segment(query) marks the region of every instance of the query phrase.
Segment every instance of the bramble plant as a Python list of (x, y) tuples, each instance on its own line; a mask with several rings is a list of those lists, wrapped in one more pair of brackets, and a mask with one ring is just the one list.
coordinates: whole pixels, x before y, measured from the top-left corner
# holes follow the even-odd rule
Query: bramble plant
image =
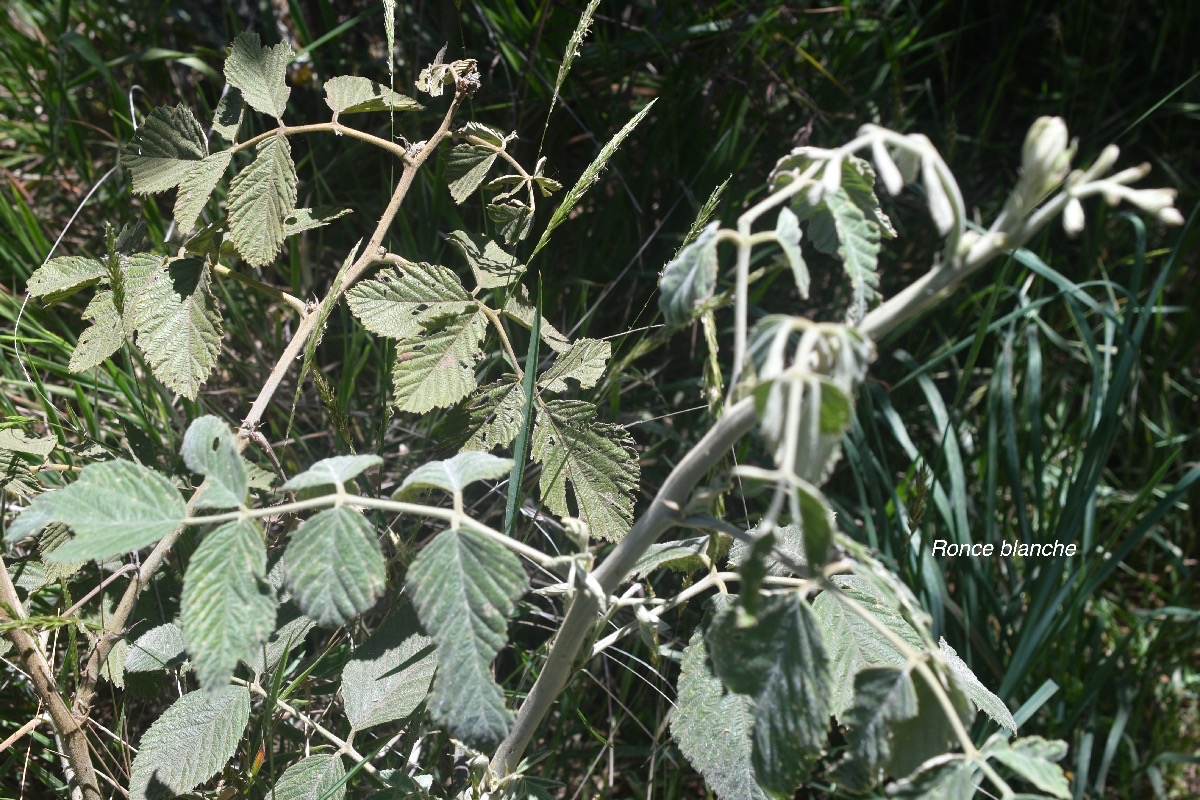
[[(634, 114), (569, 190), (508, 152), (515, 135), (458, 119), (465, 101), (482, 88), (475, 61), (435, 59), (416, 79), (417, 92), (446, 107), (436, 130), (398, 143), (350, 127), (352, 113), (420, 111), (418, 101), (363, 77), (340, 76), (324, 83), (329, 122), (286, 125), (288, 48), (242, 33), (225, 59), (226, 88), (208, 134), (186, 106), (155, 109), (139, 127), (123, 158), (135, 193), (175, 192), (173, 236), (165, 253), (151, 252), (139, 225), (109, 231), (103, 258), (54, 257), (31, 276), (27, 293), (49, 304), (94, 286), (70, 369), (89, 370), (132, 343), (160, 383), (193, 400), (219, 363), (222, 322), (212, 283), (231, 280), (272, 297), (298, 317), (292, 335), (236, 429), (210, 415), (188, 425), (180, 452), (189, 477), (125, 459), (97, 460), (60, 488), (42, 492), (29, 471), (6, 488), (31, 500), (7, 527), (8, 563), (0, 562), (0, 625), (52, 723), (72, 791), (88, 800), (106, 795), (83, 729), (101, 680), (149, 670), (175, 673), (185, 691), (140, 737), (127, 788), (137, 800), (203, 791), (277, 797), (549, 797), (529, 750), (552, 707), (581, 666), (627, 636), (640, 635), (681, 666), (670, 729), (682, 753), (721, 798), (789, 798), (818, 768), (841, 792), (914, 797), (1070, 797), (1061, 742), (1019, 735), (1017, 720), (932, 627), (913, 593), (867, 548), (841, 532), (822, 489), (834, 467), (877, 341), (1057, 219), (1071, 236), (1084, 229), (1088, 197), (1128, 202), (1163, 223), (1181, 224), (1172, 190), (1132, 188), (1148, 167), (1117, 171), (1114, 145), (1084, 169), (1071, 169), (1075, 148), (1061, 119), (1039, 118), (1025, 139), (1020, 177), (999, 217), (987, 228), (970, 224), (957, 182), (929, 139), (869, 125), (841, 148), (799, 147), (777, 163), (765, 197), (728, 228), (711, 221), (716, 192), (661, 277), (660, 309), (669, 329), (701, 325), (716, 359), (716, 315), (732, 305), (733, 352), (726, 370), (707, 368), (713, 422), (638, 514), (639, 456), (633, 438), (585, 397), (610, 370), (608, 340), (570, 337), (549, 324), (525, 272), (654, 104)], [(451, 409), (458, 454), (414, 468), (389, 498), (367, 490), (365, 477), (390, 455), (336, 455), (286, 478), (259, 428), (288, 372), (297, 368), (326, 400), (332, 392), (313, 360), (331, 311), (343, 301), (366, 331), (394, 341), (393, 402), (401, 415)], [(386, 211), (342, 263), (323, 298), (309, 303), (230, 265), (271, 265), (290, 236), (343, 218), (346, 209), (300, 208), (290, 137), (325, 133), (355, 138), (392, 154), (402, 166)], [(458, 229), (446, 235), (465, 271), (389, 251), (384, 242), (418, 174), (435, 156), (455, 204), (483, 195), (495, 235)], [(772, 314), (751, 323), (748, 300), (760, 249), (780, 256), (805, 299), (813, 249), (841, 263), (853, 292), (841, 323)], [(892, 196), (917, 185), (945, 247), (930, 271), (891, 298), (878, 296), (881, 242), (897, 235), (876, 194), (877, 181)], [(531, 687), (501, 686), (492, 671), (533, 570), (551, 581), (538, 592), (564, 600), (566, 612)], [(340, 700), (307, 696), (311, 672), (293, 657), (312, 629), (348, 627), (379, 608), (388, 614), (340, 667)], [(226, 767), (233, 755), (251, 749), (251, 717), (302, 730), (326, 746), (260, 775), (262, 755), (243, 773)], [(133, 617), (138, 600), (189, 531), (195, 533), (175, 618), (148, 629)], [(32, 614), (34, 598), (81, 579), (90, 561), (121, 564), (103, 583), (53, 614)], [(552, 553), (526, 542), (521, 523), (526, 478), (536, 474), (536, 503), (561, 531)], [(661, 639), (666, 612), (694, 599), (708, 602), (704, 622), (673, 648)], [(468, 769), (453, 775), (420, 742), (430, 730), (448, 731)], [(690, 574), (690, 585), (669, 598), (638, 590), (649, 573), (669, 568)], [(409, 518), (433, 521), (442, 529), (426, 542), (400, 541), (391, 530)], [(99, 589), (128, 574), (128, 588), (98, 616), (81, 613)], [(722, 519), (723, 499), (735, 494), (759, 522), (749, 531)], [(561, 88), (596, 2), (582, 16), (556, 79)], [(728, 466), (729, 449), (756, 434), (759, 459)], [(478, 504), (479, 486), (508, 481), (503, 503)], [(968, 730), (980, 710), (1000, 729), (978, 742)], [(537, 203), (562, 195), (535, 241)], [(276, 126), (239, 141), (249, 112)], [(272, 476), (244, 457), (252, 444), (277, 464)], [(732, 286), (724, 284), (721, 244), (732, 248)], [(42, 633), (60, 627), (72, 635), (52, 648)], [(223, 209), (210, 197), (232, 169)], [(392, 748), (404, 736), (412, 754)]]

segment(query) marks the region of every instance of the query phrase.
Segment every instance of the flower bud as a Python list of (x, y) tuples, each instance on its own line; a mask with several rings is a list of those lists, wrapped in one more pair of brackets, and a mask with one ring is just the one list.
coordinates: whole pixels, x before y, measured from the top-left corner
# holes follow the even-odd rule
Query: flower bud
[(1068, 236), (1075, 238), (1084, 229), (1085, 223), (1085, 213), (1079, 198), (1071, 197), (1066, 206), (1063, 213), (1062, 220), (1064, 229)]
[(1057, 117), (1039, 117), (1028, 130), (1022, 153), (1022, 171), (1026, 179), (1032, 179), (1035, 174), (1043, 179), (1031, 182), (1035, 184), (1043, 184), (1049, 176), (1065, 172), (1070, 160), (1068, 149), (1068, 132), (1064, 121)]

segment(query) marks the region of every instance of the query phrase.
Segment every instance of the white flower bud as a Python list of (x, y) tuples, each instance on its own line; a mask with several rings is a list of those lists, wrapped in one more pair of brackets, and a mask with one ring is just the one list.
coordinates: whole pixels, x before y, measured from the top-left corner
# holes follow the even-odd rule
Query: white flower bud
[(1039, 117), (1028, 130), (1022, 153), (1022, 171), (1028, 180), (1037, 175), (1044, 179), (1030, 182), (1036, 185), (1043, 184), (1050, 175), (1065, 172), (1070, 160), (1068, 149), (1068, 131), (1064, 121), (1057, 117)]
[(1084, 229), (1085, 223), (1085, 214), (1081, 203), (1078, 198), (1073, 197), (1069, 199), (1063, 213), (1062, 220), (1064, 229), (1068, 236), (1075, 238)]
[(954, 228), (955, 218), (953, 206), (940, 176), (933, 158), (929, 157), (923, 159), (922, 170), (922, 180), (927, 196), (931, 216), (939, 232), (944, 237)]
[(1128, 201), (1144, 211), (1157, 214), (1165, 209), (1172, 207), (1177, 193), (1175, 189), (1167, 188), (1136, 190), (1127, 197)]
[(1156, 215), (1158, 220), (1165, 225), (1177, 226), (1183, 225), (1185, 220), (1180, 212), (1176, 209), (1172, 207), (1163, 209)]
[(888, 152), (885, 143), (880, 139), (876, 139), (872, 145), (872, 155), (880, 177), (890, 195), (898, 195), (904, 188), (904, 181), (900, 171)]

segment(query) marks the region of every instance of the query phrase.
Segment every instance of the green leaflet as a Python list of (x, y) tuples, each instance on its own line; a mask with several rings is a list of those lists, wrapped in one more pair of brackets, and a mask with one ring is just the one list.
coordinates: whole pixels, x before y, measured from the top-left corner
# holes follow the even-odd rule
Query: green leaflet
[(677, 687), (677, 702), (671, 717), (671, 731), (685, 757), (704, 778), (707, 785), (722, 798), (754, 800), (766, 800), (768, 796), (756, 783), (752, 763), (752, 743), (751, 734), (754, 724), (754, 703), (749, 697), (732, 692), (727, 692), (719, 679), (713, 675), (708, 663), (707, 648), (701, 631), (696, 630), (684, 652)]
[(910, 670), (903, 667), (866, 667), (855, 676), (855, 701), (840, 720), (848, 729), (846, 734), (848, 749), (846, 756), (838, 766), (839, 783), (854, 791), (867, 792), (882, 780), (884, 767), (891, 760), (892, 722), (913, 718), (918, 712), (918, 700)]
[(83, 313), (82, 318), (93, 322), (80, 336), (73, 351), (69, 364), (70, 371), (76, 373), (81, 372), (99, 365), (116, 352), (125, 343), (125, 335), (120, 315), (115, 305), (113, 291), (103, 290), (96, 293)]
[(665, 268), (660, 279), (660, 293), (659, 304), (668, 325), (675, 326), (685, 325), (693, 320), (697, 313), (697, 306), (710, 299), (714, 294), (718, 272), (717, 237), (720, 227), (719, 221), (706, 226), (693, 242), (685, 246)]
[(346, 773), (339, 754), (334, 753), (313, 755), (304, 758), (288, 767), (275, 785), (271, 793), (273, 800), (340, 800), (346, 795), (345, 777)]
[(446, 238), (453, 247), (460, 252), (470, 267), (475, 278), (477, 286), (484, 289), (503, 288), (510, 285), (524, 274), (525, 266), (492, 240), (466, 231), (457, 230), (450, 233)]
[(434, 487), (458, 496), (468, 484), (481, 480), (495, 480), (503, 477), (512, 469), (514, 459), (497, 457), (488, 453), (476, 451), (462, 452), (448, 460), (429, 462), (419, 467), (407, 476), (395, 493), (396, 498), (404, 495), (413, 487)]
[(291, 47), (282, 42), (272, 47), (261, 46), (259, 34), (243, 32), (237, 36), (225, 61), (224, 70), (226, 81), (232, 86), (240, 90), (246, 102), (257, 111), (278, 118), (282, 117), (291, 91), (285, 84), (286, 69), (292, 58)]
[(889, 796), (914, 800), (969, 800), (977, 795), (974, 780), (974, 768), (963, 759), (961, 755), (943, 755), (929, 760), (918, 773), (889, 787)]
[(392, 372), (396, 405), (400, 410), (415, 413), (424, 413), (435, 408), (445, 408), (461, 401), (476, 389), (475, 359), (485, 332), (485, 318), (477, 309), (433, 323), (422, 334), (397, 343), (397, 359)]
[(266, 580), (266, 547), (262, 531), (256, 521), (244, 520), (227, 523), (206, 534), (190, 560), (184, 581), (181, 603), (181, 622), (189, 653), (203, 689), (211, 695), (227, 686), (238, 661), (251, 661), (274, 629), (276, 606), (274, 593)]
[(335, 122), (340, 114), (356, 113), (376, 111), (411, 111), (424, 109), (421, 105), (414, 100), (366, 78), (353, 76), (336, 76), (325, 82), (323, 88), (326, 95), (325, 102), (333, 112), (333, 118)]
[[(555, 514), (566, 517), (575, 516), (588, 523), (592, 535), (616, 541), (622, 538), (632, 524), (633, 512), (633, 494), (640, 477), (640, 467), (632, 438), (622, 427), (595, 421), (596, 406), (582, 401), (552, 400), (538, 408), (531, 447), (532, 458), (543, 466), (539, 486), (543, 501)], [(568, 504), (567, 485), (571, 486), (576, 514)]]
[(486, 207), (487, 216), (497, 227), (506, 244), (512, 245), (527, 238), (532, 229), (533, 215), (533, 209), (522, 201), (514, 197), (510, 197), (504, 203), (489, 203)]
[(297, 198), (297, 177), (288, 138), (280, 133), (269, 137), (258, 145), (255, 160), (238, 174), (229, 185), (228, 212), (230, 238), (240, 254), (252, 265), (263, 266), (272, 262), (281, 250), (285, 234), (284, 222), (294, 211)]
[(74, 483), (57, 490), (38, 495), (10, 527), (8, 537), (10, 541), (32, 533), (51, 522), (62, 522), (75, 532), (75, 537), (47, 554), (48, 560), (62, 562), (105, 559), (124, 554), (153, 543), (175, 530), (186, 516), (186, 507), (177, 490), (164, 475), (124, 459), (86, 465)]
[(152, 194), (168, 190), (180, 184), (192, 168), (208, 155), (207, 141), (203, 130), (189, 109), (181, 104), (175, 107), (156, 107), (138, 129), (126, 149), (122, 162), (131, 174), (133, 191), (140, 194)]
[(292, 477), (280, 488), (285, 491), (292, 491), (330, 485), (336, 486), (345, 484), (363, 472), (383, 463), (383, 459), (374, 455), (359, 455), (355, 456), (337, 456), (323, 459), (315, 463), (306, 471)]
[(126, 673), (158, 671), (171, 666), (183, 657), (186, 647), (182, 632), (178, 626), (173, 623), (166, 623), (144, 632), (131, 646), (125, 662)]
[(444, 175), (454, 202), (460, 204), (476, 191), (485, 178), (496, 159), (498, 154), (495, 148), (481, 145), (467, 144), (460, 144), (451, 148), (444, 157)]
[(940, 649), (958, 685), (977, 708), (983, 711), (997, 723), (1016, 735), (1017, 725), (1011, 713), (1002, 700), (983, 685), (969, 667), (943, 637), (939, 641)]
[[(856, 675), (869, 666), (904, 665), (905, 657), (864, 620), (841, 603), (835, 592), (824, 592), (813, 601), (813, 609), (823, 626), (823, 636), (831, 667), (831, 713), (841, 720), (843, 713), (854, 703)], [(854, 576), (840, 576), (834, 580), (841, 590), (864, 607), (901, 638), (919, 651), (925, 647), (918, 634), (900, 614), (898, 603), (885, 597), (881, 590), (865, 578)]]
[(335, 220), (352, 213), (352, 209), (343, 209), (327, 205), (323, 205), (312, 208), (297, 208), (284, 219), (284, 238), (289, 237), (298, 233), (326, 226)]
[(785, 256), (792, 271), (797, 288), (801, 297), (807, 299), (809, 295), (810, 277), (800, 246), (802, 234), (796, 214), (785, 205), (780, 210), (775, 231), (776, 239)]
[(355, 650), (342, 672), (341, 693), (344, 699), (346, 716), (355, 730), (362, 730), (372, 726), (406, 718), (421, 705), (428, 694), (438, 660), (433, 640), (420, 634), (418, 623), (413, 610), (406, 601), (401, 601), (396, 610), (364, 644)]
[(567, 193), (560, 204), (555, 210), (533, 250), (534, 255), (547, 244), (552, 233), (561, 223), (565, 221), (585, 194), (598, 180), (600, 174), (612, 156), (623, 142), (649, 112), (658, 100), (653, 100), (640, 111), (603, 147), (598, 155), (584, 171), (573, 187)]
[(192, 230), (211, 193), (222, 177), (232, 158), (232, 151), (226, 150), (209, 155), (189, 168), (180, 183), (174, 208), (174, 217), (180, 233), (186, 233)]
[[(257, 676), (273, 672), (285, 657), (302, 646), (307, 635), (315, 626), (314, 621), (303, 615), (299, 615), (282, 625), (272, 636), (271, 640), (256, 652), (254, 659), (248, 663)], [(281, 611), (281, 615), (290, 608), (285, 606)]]
[(323, 626), (341, 625), (372, 607), (386, 585), (386, 565), (372, 526), (361, 513), (347, 506), (338, 506), (323, 511), (306, 520), (293, 534), (284, 556), (287, 583), (295, 602), (307, 616)]
[(139, 742), (139, 751), (133, 762), (130, 783), (130, 800), (155, 800), (172, 797), (188, 792), (217, 773), (235, 752), (249, 719), (250, 697), (248, 688), (230, 686), (210, 701), (204, 692), (194, 692), (184, 695), (167, 709), (151, 726)]
[(757, 781), (768, 792), (789, 798), (796, 787), (808, 779), (811, 766), (824, 747), (828, 732), (830, 708), (830, 674), (818, 619), (798, 593), (765, 597), (752, 625), (743, 625), (737, 606), (723, 608), (714, 618), (705, 635), (715, 673), (733, 691), (753, 697), (755, 708), (752, 761)]
[[(766, 556), (765, 561), (767, 574), (775, 576), (794, 576), (794, 571), (772, 554), (777, 551), (802, 566), (807, 566), (804, 550), (804, 541), (801, 526), (795, 523), (775, 528), (772, 532), (774, 538), (773, 553)], [(751, 555), (751, 545), (738, 539), (730, 546), (728, 564), (733, 567), (740, 567)], [(748, 531), (752, 535), (758, 535), (758, 528)]]
[(706, 535), (677, 541), (662, 542), (651, 545), (631, 569), (631, 574), (635, 579), (639, 579), (662, 567), (688, 572), (704, 568), (701, 556), (707, 554), (711, 540), (710, 536)]
[(403, 270), (395, 268), (382, 271), (373, 279), (360, 282), (347, 292), (347, 302), (353, 313), (368, 330), (379, 335), (397, 339), (407, 339), (415, 336), (427, 325), (442, 317), (464, 313), (475, 305), (456, 275), (450, 270), (439, 265), (419, 263)]
[(449, 529), (439, 534), (424, 548), (410, 566), (406, 582), (423, 627), (436, 642), (439, 664), (429, 709), (436, 720), (448, 726), (453, 735), (481, 751), (493, 746), (507, 733), (513, 716), (505, 706), (504, 693), (491, 676), (491, 662), (507, 641), (507, 620), (515, 609), (515, 602), (528, 590), (528, 580), (518, 558), (499, 543), (471, 531)]
[[(502, 313), (520, 324), (528, 330), (532, 330), (535, 310), (524, 285), (517, 283), (516, 290), (510, 294), (506, 300)], [(556, 352), (563, 352), (570, 348), (571, 344), (570, 340), (555, 328), (539, 314), (538, 318), (539, 322), (538, 327), (541, 341), (545, 343)]]
[(497, 447), (508, 448), (520, 430), (522, 417), (523, 395), (521, 383), (517, 381), (515, 375), (506, 374), (499, 380), (482, 388), (471, 399), (465, 411), (467, 417), (462, 427), (469, 432), (469, 437), (461, 449), (489, 451)]
[(809, 223), (809, 237), (817, 249), (839, 258), (850, 280), (853, 292), (853, 304), (849, 312), (851, 319), (860, 319), (871, 302), (878, 298), (877, 288), (879, 279), (877, 268), (881, 234), (878, 226), (869, 222), (861, 209), (853, 203), (842, 188), (824, 198), (821, 205), (825, 212), (816, 214)]
[(158, 270), (147, 281), (142, 292), (134, 300), (133, 323), (137, 331), (137, 346), (146, 356), (156, 378), (173, 391), (189, 399), (195, 399), (201, 386), (207, 379), (217, 359), (221, 336), (221, 318), (209, 288), (210, 278), (206, 264), (196, 257), (172, 261), (165, 270)]
[(46, 303), (52, 303), (99, 281), (107, 276), (107, 270), (103, 263), (95, 259), (79, 256), (65, 256), (52, 259), (35, 270), (27, 282), (26, 290), (30, 296), (46, 298)]
[(586, 338), (575, 341), (569, 350), (559, 354), (554, 362), (538, 379), (538, 385), (545, 390), (551, 392), (564, 392), (568, 390), (567, 379), (577, 381), (582, 389), (592, 388), (603, 377), (611, 352), (611, 344), (607, 341)]
[(193, 500), (195, 508), (235, 508), (244, 504), (249, 487), (245, 467), (228, 425), (214, 416), (197, 417), (191, 424), (185, 434), (181, 451), (185, 463), (191, 471), (207, 476), (207, 484)]
[[(903, 777), (925, 768), (931, 759), (935, 759), (948, 751), (957, 741), (956, 732), (934, 692), (920, 675), (914, 675), (913, 682), (918, 702), (917, 714), (909, 719), (896, 719), (891, 722), (892, 734), (891, 756), (885, 771), (893, 777)], [(942, 687), (947, 693), (964, 726), (969, 726), (975, 712), (965, 696), (948, 676), (941, 673), (939, 668), (937, 676)]]
[(981, 751), (990, 760), (999, 762), (1042, 791), (1064, 800), (1071, 797), (1070, 785), (1061, 767), (1057, 763), (1067, 754), (1066, 742), (1047, 740), (1036, 736), (1017, 739), (1009, 742), (1003, 734), (997, 734), (990, 738)]

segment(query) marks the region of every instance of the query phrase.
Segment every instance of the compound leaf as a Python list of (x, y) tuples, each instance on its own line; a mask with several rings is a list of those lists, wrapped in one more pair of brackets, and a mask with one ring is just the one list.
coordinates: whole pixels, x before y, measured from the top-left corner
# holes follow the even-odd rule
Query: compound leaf
[(806, 780), (825, 743), (829, 724), (831, 685), (828, 660), (822, 641), (820, 622), (800, 595), (794, 593), (763, 598), (759, 612), (748, 624), (743, 621), (744, 609), (730, 606), (718, 612), (706, 634), (715, 674), (733, 691), (751, 696), (755, 702), (752, 761), (758, 782), (766, 790), (788, 796)]
[(711, 223), (666, 266), (660, 280), (660, 307), (668, 325), (677, 326), (687, 324), (695, 317), (698, 305), (710, 299), (715, 291), (718, 270), (717, 247), (717, 236), (720, 226), (718, 222)]
[(28, 295), (35, 297), (46, 297), (48, 303), (52, 303), (100, 280), (107, 277), (108, 273), (104, 264), (100, 260), (79, 256), (65, 256), (52, 259), (35, 270), (28, 280), (26, 288)]
[(997, 723), (1010, 731), (1015, 735), (1017, 731), (1016, 722), (1004, 702), (981, 683), (970, 668), (958, 655), (958, 654), (942, 637), (939, 642), (942, 653), (958, 685), (977, 708), (984, 711)]
[(485, 750), (503, 738), (511, 725), (512, 714), (505, 706), (504, 693), (491, 676), (490, 667), (496, 655), (507, 642), (507, 618), (514, 612), (516, 602), (528, 589), (528, 579), (517, 557), (497, 542), (471, 531), (449, 529), (439, 534), (420, 552), (408, 570), (407, 584), (422, 625), (437, 644), (439, 664), (429, 708), (434, 717), (470, 746)]
[(188, 792), (217, 773), (235, 752), (249, 719), (250, 695), (249, 688), (230, 686), (210, 700), (204, 692), (194, 692), (184, 695), (167, 709), (142, 737), (139, 751), (133, 762), (130, 784), (130, 800), (160, 800)]
[(383, 459), (374, 455), (355, 455), (351, 456), (335, 456), (318, 461), (307, 470), (289, 479), (280, 489), (286, 491), (293, 491), (321, 486), (344, 484), (363, 472), (383, 463)]
[(69, 364), (70, 371), (76, 373), (92, 368), (102, 363), (120, 348), (125, 343), (125, 335), (120, 315), (115, 305), (113, 291), (104, 290), (96, 293), (82, 314), (83, 319), (93, 322), (80, 336), (73, 351)]
[(207, 267), (200, 258), (187, 258), (171, 262), (165, 270), (159, 269), (149, 279), (134, 304), (133, 320), (137, 333), (137, 345), (146, 356), (155, 377), (172, 390), (189, 399), (195, 399), (200, 386), (206, 381), (217, 359), (221, 336), (221, 318), (209, 289), (210, 279)]
[(194, 166), (208, 155), (207, 141), (203, 130), (189, 109), (181, 104), (175, 107), (161, 107), (154, 109), (137, 130), (121, 161), (131, 172), (133, 192), (141, 194), (157, 193), (176, 187)]
[(193, 420), (185, 435), (181, 451), (185, 463), (190, 470), (206, 476), (207, 484), (193, 500), (195, 508), (234, 508), (244, 504), (248, 487), (248, 480), (243, 462), (228, 425), (216, 417), (207, 415)]
[(445, 177), (454, 202), (459, 205), (478, 189), (498, 156), (497, 150), (492, 147), (469, 144), (460, 144), (451, 148), (445, 157)]
[(224, 69), (226, 80), (230, 85), (240, 90), (246, 102), (257, 111), (278, 118), (282, 117), (291, 91), (285, 84), (286, 69), (293, 56), (292, 48), (282, 42), (272, 47), (261, 46), (259, 34), (243, 32), (237, 36), (226, 59)]
[(429, 462), (419, 467), (407, 476), (394, 496), (404, 495), (411, 487), (434, 487), (457, 495), (470, 483), (481, 480), (494, 480), (506, 476), (512, 468), (513, 460), (509, 458), (503, 458), (479, 451), (467, 451), (459, 454), (447, 460)]
[(297, 177), (288, 139), (282, 133), (269, 137), (258, 145), (255, 160), (235, 177), (230, 185), (228, 203), (230, 237), (238, 252), (252, 265), (263, 266), (273, 261), (281, 249), (285, 234), (285, 221), (294, 211), (297, 198)]
[(346, 793), (345, 770), (341, 760), (341, 756), (336, 753), (310, 755), (288, 767), (275, 785), (271, 794), (274, 800), (342, 800)]
[(307, 520), (293, 533), (284, 556), (287, 584), (293, 594), (293, 600), (305, 614), (320, 625), (331, 626), (341, 625), (372, 607), (386, 585), (386, 564), (372, 527), (361, 513), (347, 506), (339, 506), (322, 511)]
[(424, 413), (434, 408), (445, 408), (461, 401), (476, 389), (475, 362), (485, 330), (484, 316), (475, 309), (427, 327), (425, 332), (397, 344), (397, 359), (392, 371), (396, 405), (400, 410), (415, 413)]
[[(556, 515), (579, 517), (590, 526), (592, 534), (614, 541), (621, 539), (632, 524), (634, 491), (640, 476), (640, 468), (632, 437), (620, 426), (595, 422), (595, 407), (587, 402), (555, 400), (544, 404), (537, 413), (531, 450), (532, 458), (542, 465), (539, 487), (543, 501)], [(567, 489), (569, 483), (577, 512), (573, 513), (568, 504)]]
[(421, 635), (415, 614), (407, 602), (403, 602), (392, 614), (351, 657), (342, 673), (341, 692), (344, 699), (346, 716), (356, 731), (407, 717), (426, 699), (438, 662), (437, 653), (432, 639)]
[(447, 235), (447, 241), (462, 254), (473, 272), (477, 285), (484, 289), (503, 288), (510, 285), (524, 274), (525, 266), (500, 246), (490, 239), (468, 232), (457, 230)]
[(251, 661), (274, 629), (276, 606), (274, 594), (266, 580), (266, 548), (263, 534), (257, 523), (251, 520), (228, 522), (206, 535), (190, 560), (184, 579), (181, 603), (181, 621), (186, 642), (202, 687), (210, 694), (227, 686), (238, 661)]
[(179, 232), (186, 233), (192, 230), (211, 193), (224, 174), (232, 156), (232, 152), (227, 150), (207, 156), (189, 169), (180, 183), (174, 208), (174, 216)]
[(576, 380), (583, 389), (593, 388), (603, 376), (611, 351), (611, 345), (608, 341), (593, 339), (579, 339), (565, 352), (558, 355), (555, 361), (538, 379), (538, 385), (547, 391), (554, 392), (564, 392), (568, 390), (567, 379)]
[(120, 460), (85, 465), (74, 483), (55, 491), (38, 495), (17, 520), (28, 516), (39, 528), (51, 522), (61, 522), (74, 530), (75, 537), (47, 554), (47, 560), (59, 562), (108, 559), (150, 545), (175, 530), (186, 516), (186, 507), (177, 490), (165, 476), (133, 462)]
[(411, 98), (396, 92), (389, 88), (363, 77), (349, 76), (337, 76), (326, 81), (323, 87), (326, 95), (325, 101), (334, 113), (334, 121), (341, 114), (389, 110), (402, 111), (420, 110), (424, 107)]
[(369, 331), (389, 338), (406, 339), (416, 336), (426, 324), (441, 317), (463, 313), (472, 307), (473, 302), (458, 278), (451, 270), (436, 264), (419, 263), (405, 269), (390, 269), (380, 272), (375, 279), (363, 281), (348, 291), (348, 303), (353, 313)]
[(732, 692), (727, 692), (719, 679), (713, 675), (708, 663), (707, 648), (701, 631), (697, 630), (683, 653), (681, 669), (677, 685), (677, 702), (671, 717), (671, 731), (685, 757), (704, 778), (707, 785), (722, 798), (756, 800), (767, 800), (768, 795), (756, 784), (752, 763), (752, 730), (754, 726), (754, 703), (749, 697)]

